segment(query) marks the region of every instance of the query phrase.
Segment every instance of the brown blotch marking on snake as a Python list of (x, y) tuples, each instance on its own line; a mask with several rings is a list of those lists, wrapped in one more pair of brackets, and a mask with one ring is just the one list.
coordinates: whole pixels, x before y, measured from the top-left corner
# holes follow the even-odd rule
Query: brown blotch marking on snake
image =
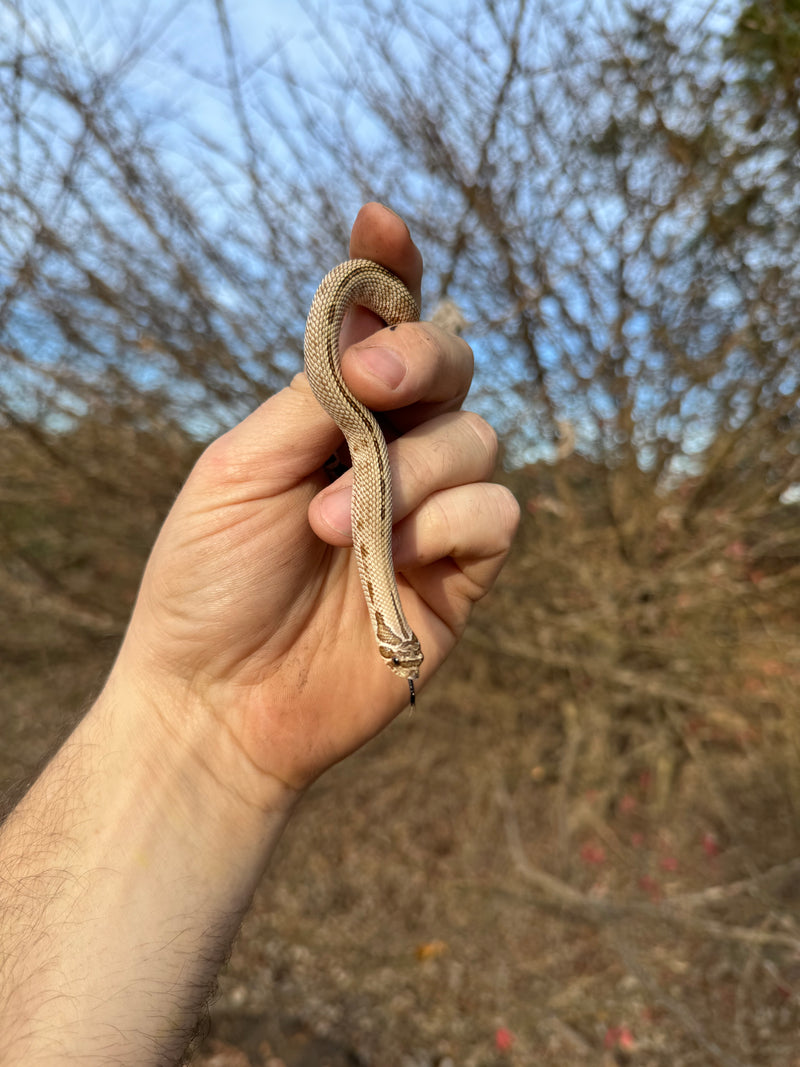
[(367, 587), (370, 599), (374, 601), (374, 589), (372, 583), (367, 578)]
[(359, 547), (362, 559), (366, 559), (368, 555), (368, 549), (366, 543), (361, 543)]
[(388, 642), (393, 640), (396, 636), (391, 629), (387, 626), (381, 613), (376, 610), (375, 612), (376, 632), (379, 642), (387, 641)]

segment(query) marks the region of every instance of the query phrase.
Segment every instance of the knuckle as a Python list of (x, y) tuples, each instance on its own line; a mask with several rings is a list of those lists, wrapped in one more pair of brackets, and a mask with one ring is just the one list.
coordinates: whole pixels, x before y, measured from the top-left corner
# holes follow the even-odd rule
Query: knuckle
[(498, 527), (507, 535), (509, 545), (515, 534), (520, 521), (521, 513), (519, 502), (509, 488), (498, 484), (493, 484), (492, 488), (495, 496), (495, 503), (498, 519)]
[(484, 453), (485, 459), (489, 468), (493, 469), (498, 454), (498, 440), (496, 432), (485, 419), (473, 412), (465, 411), (460, 413), (465, 426), (471, 433)]
[(227, 484), (238, 480), (241, 474), (242, 458), (231, 433), (229, 432), (222, 435), (209, 444), (200, 456), (195, 466), (193, 474), (197, 478), (202, 480), (207, 479), (213, 484)]
[(471, 368), (473, 361), (473, 352), (471, 346), (459, 335), (448, 331), (429, 321), (422, 321), (410, 325), (409, 329), (414, 331), (415, 338), (426, 346), (430, 351), (452, 359), (459, 364), (467, 362)]

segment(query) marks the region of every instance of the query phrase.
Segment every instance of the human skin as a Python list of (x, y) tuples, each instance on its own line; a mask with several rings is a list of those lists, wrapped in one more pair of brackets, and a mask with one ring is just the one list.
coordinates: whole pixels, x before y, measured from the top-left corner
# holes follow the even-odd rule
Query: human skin
[[(296, 801), (321, 773), (372, 738), (408, 704), (408, 685), (389, 671), (378, 654), (351, 549), (348, 473), (330, 486), (322, 468), (342, 439), (301, 375), (206, 450), (188, 478), (155, 543), (121, 649), (101, 695), (0, 830), (0, 1065), (174, 1064), (189, 1040), (255, 889)], [(495, 463), (496, 438), (485, 421), (460, 409), (472, 377), (472, 357), (466, 343), (423, 322), (387, 330), (370, 312), (357, 308), (342, 329), (343, 373), (355, 396), (380, 413), (388, 430), (394, 485), (394, 554), (403, 606), (426, 655), (418, 687), (421, 691), (462, 633), (473, 603), (487, 592), (503, 563), (519, 518), (512, 494), (488, 481)], [(353, 225), (349, 254), (383, 263), (419, 295), (423, 262), (402, 220), (378, 204), (364, 206)]]

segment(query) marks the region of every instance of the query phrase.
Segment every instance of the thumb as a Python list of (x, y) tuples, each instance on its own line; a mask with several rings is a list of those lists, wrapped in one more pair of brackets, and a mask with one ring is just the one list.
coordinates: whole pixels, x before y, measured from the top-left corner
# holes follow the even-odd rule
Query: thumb
[(341, 433), (313, 396), (305, 374), (296, 374), (291, 384), (267, 400), (242, 421), (210, 445), (205, 458), (205, 464), (213, 479), (222, 482), (229, 488), (245, 486), (258, 497), (274, 496), (291, 488), (319, 470), (341, 442)]

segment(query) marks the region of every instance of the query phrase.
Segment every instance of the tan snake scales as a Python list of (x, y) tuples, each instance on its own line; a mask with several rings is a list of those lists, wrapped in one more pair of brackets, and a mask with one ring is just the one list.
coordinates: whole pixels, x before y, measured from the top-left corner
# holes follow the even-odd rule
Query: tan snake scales
[(321, 282), (313, 300), (306, 324), (304, 347), (305, 371), (316, 399), (344, 434), (352, 461), (353, 483), (351, 511), (353, 543), (362, 588), (380, 654), (391, 671), (408, 680), (411, 705), (415, 699), (414, 683), (423, 659), (419, 641), (406, 620), (399, 597), (392, 556), (392, 486), (386, 441), (373, 414), (351, 394), (340, 373), (339, 334), (346, 311), (353, 306), (367, 307), (390, 326), (419, 320), (419, 307), (403, 283), (386, 269), (369, 260), (355, 259), (336, 266)]

